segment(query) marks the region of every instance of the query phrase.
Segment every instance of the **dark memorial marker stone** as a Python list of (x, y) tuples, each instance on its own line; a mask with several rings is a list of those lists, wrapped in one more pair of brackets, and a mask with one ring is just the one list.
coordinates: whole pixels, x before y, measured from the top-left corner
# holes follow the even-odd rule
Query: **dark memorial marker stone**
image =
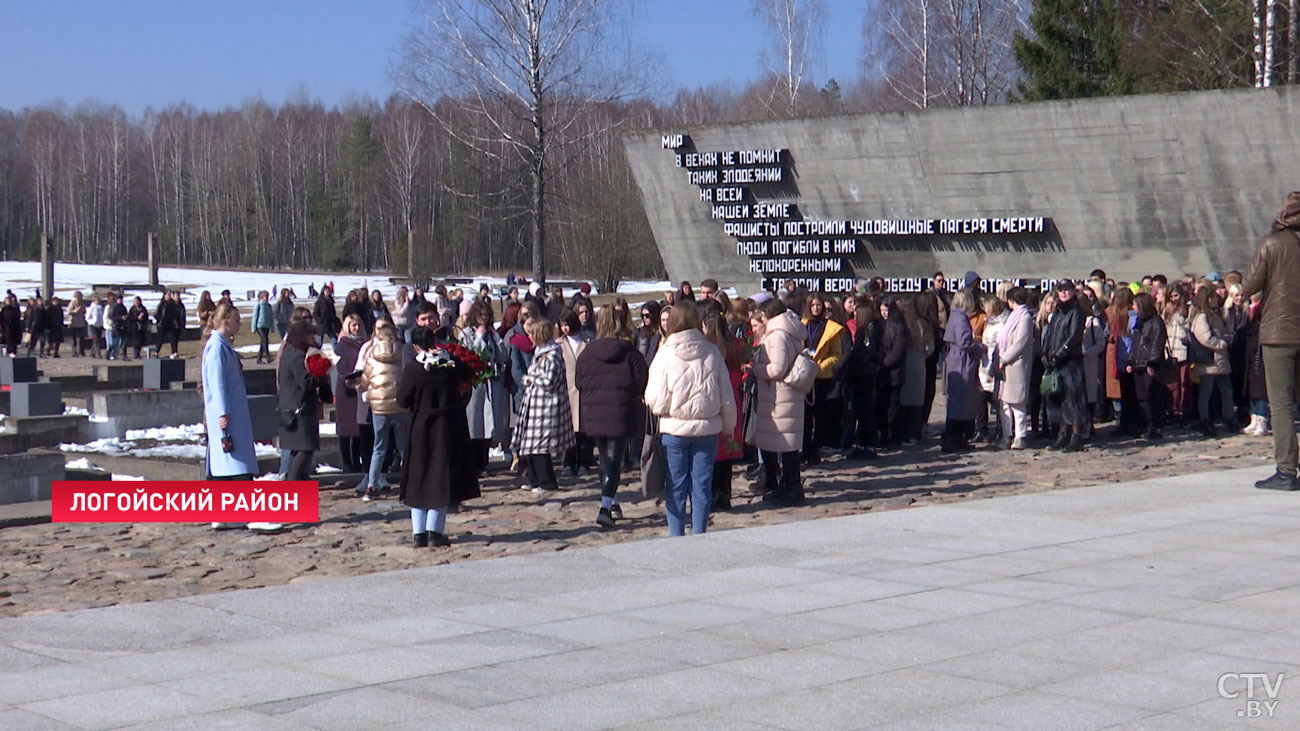
[(185, 381), (185, 361), (180, 359), (147, 358), (143, 362), (144, 367), (143, 376), (143, 388), (153, 390), (165, 390), (170, 388), (172, 383)]
[(38, 381), (37, 359), (28, 357), (2, 357), (0, 361), (0, 385), (12, 385), (18, 383), (28, 383)]
[(11, 385), (11, 408), (13, 417), (55, 416), (63, 414), (62, 385), (58, 383), (39, 382), (37, 383), (16, 383)]

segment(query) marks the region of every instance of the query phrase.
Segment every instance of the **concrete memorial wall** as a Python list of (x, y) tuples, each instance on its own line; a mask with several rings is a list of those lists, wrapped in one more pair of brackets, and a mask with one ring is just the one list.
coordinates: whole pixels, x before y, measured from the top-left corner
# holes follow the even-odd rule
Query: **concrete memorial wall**
[(1083, 278), (1096, 267), (1121, 280), (1158, 272), (1173, 276), (1244, 268), (1286, 192), (1300, 189), (1300, 89), (1280, 87), (1010, 105), (636, 131), (624, 134), (624, 144), (670, 279), (696, 282), (709, 275), (745, 294), (792, 278), (819, 291), (845, 291), (856, 278), (886, 276), (892, 291), (916, 291), (939, 269), (953, 279), (972, 269), (991, 282), (1008, 277), (1032, 284), (1063, 277)]

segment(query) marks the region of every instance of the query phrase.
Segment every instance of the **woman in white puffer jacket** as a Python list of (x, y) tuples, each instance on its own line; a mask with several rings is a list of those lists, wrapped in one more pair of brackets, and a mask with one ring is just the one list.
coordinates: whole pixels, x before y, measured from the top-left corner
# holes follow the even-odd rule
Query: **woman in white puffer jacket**
[(697, 308), (690, 303), (673, 308), (668, 325), (669, 337), (663, 342), (650, 368), (645, 398), (648, 409), (659, 418), (668, 477), (668, 487), (665, 503), (670, 536), (682, 536), (685, 531), (687, 495), (690, 496), (692, 534), (705, 533), (709, 519), (713, 466), (720, 432), (732, 432), (737, 417), (736, 406), (723, 353), (700, 332), (700, 318)]

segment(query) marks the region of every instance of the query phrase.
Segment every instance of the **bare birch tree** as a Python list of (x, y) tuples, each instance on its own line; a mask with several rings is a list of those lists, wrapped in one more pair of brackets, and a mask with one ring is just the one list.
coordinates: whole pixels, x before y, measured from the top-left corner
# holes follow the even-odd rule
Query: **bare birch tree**
[(1026, 28), (1023, 0), (898, 0), (894, 2), (879, 2), (869, 7), (863, 24), (868, 43), (865, 55), (866, 65), (876, 67), (889, 89), (909, 106), (920, 109), (936, 106), (985, 105), (1004, 101), (1020, 75), (1011, 48), (1015, 32)]
[[(822, 0), (752, 0), (752, 10), (774, 35), (771, 47), (760, 52), (760, 61), (768, 72), (778, 80), (767, 103), (768, 112), (792, 119), (798, 114), (801, 88), (807, 76), (821, 61), (821, 43), (827, 18), (826, 8)], [(775, 97), (779, 94), (779, 104)]]
[(617, 99), (634, 90), (635, 62), (620, 39), (623, 6), (614, 0), (415, 0), (420, 21), (406, 36), (394, 74), (401, 88), (425, 108), (446, 131), (483, 156), (494, 159), (504, 153), (498, 142), (526, 168), (531, 188), (527, 206), (530, 217), (533, 276), (538, 282), (546, 282), (546, 197), (551, 163), (561, 145), (582, 141), (567, 134), (588, 107)]
[(1267, 87), (1273, 86), (1274, 72), (1276, 61), (1276, 42), (1277, 38), (1276, 27), (1276, 12), (1277, 4), (1276, 0), (1266, 0), (1264, 42), (1264, 80), (1262, 86)]
[(1300, 23), (1296, 22), (1300, 14), (1300, 0), (1289, 0), (1287, 21), (1288, 25), (1288, 46), (1287, 83), (1292, 85), (1300, 83), (1300, 34)]

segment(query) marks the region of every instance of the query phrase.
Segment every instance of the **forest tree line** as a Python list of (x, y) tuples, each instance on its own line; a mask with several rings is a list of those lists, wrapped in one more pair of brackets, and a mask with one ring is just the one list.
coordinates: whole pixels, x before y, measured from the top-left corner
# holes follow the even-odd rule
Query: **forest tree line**
[[(398, 272), (416, 274), (532, 270), (534, 221), (545, 220), (545, 269), (613, 285), (620, 278), (662, 276), (664, 270), (619, 138), (624, 129), (675, 128), (730, 122), (1148, 92), (1276, 85), (1300, 81), (1300, 1), (1286, 0), (902, 0), (864, 5), (861, 77), (844, 81), (816, 79), (826, 15), (820, 0), (754, 0), (752, 11), (766, 20), (772, 44), (758, 59), (765, 73), (754, 82), (601, 98), (549, 94), (536, 116), (564, 122), (548, 124), (545, 198), (537, 197), (526, 147), (527, 123), (517, 131), (501, 127), (500, 119), (521, 115), (509, 98), (426, 85), (380, 101), (364, 98), (326, 107), (302, 91), (278, 106), (256, 99), (215, 111), (180, 103), (134, 116), (109, 103), (53, 104), (0, 113), (0, 257), (36, 259), (42, 231), (54, 237), (60, 260), (82, 262), (144, 261), (146, 233), (157, 232), (166, 264)], [(570, 0), (595, 8), (615, 0)], [(533, 217), (539, 199), (546, 217)]]

